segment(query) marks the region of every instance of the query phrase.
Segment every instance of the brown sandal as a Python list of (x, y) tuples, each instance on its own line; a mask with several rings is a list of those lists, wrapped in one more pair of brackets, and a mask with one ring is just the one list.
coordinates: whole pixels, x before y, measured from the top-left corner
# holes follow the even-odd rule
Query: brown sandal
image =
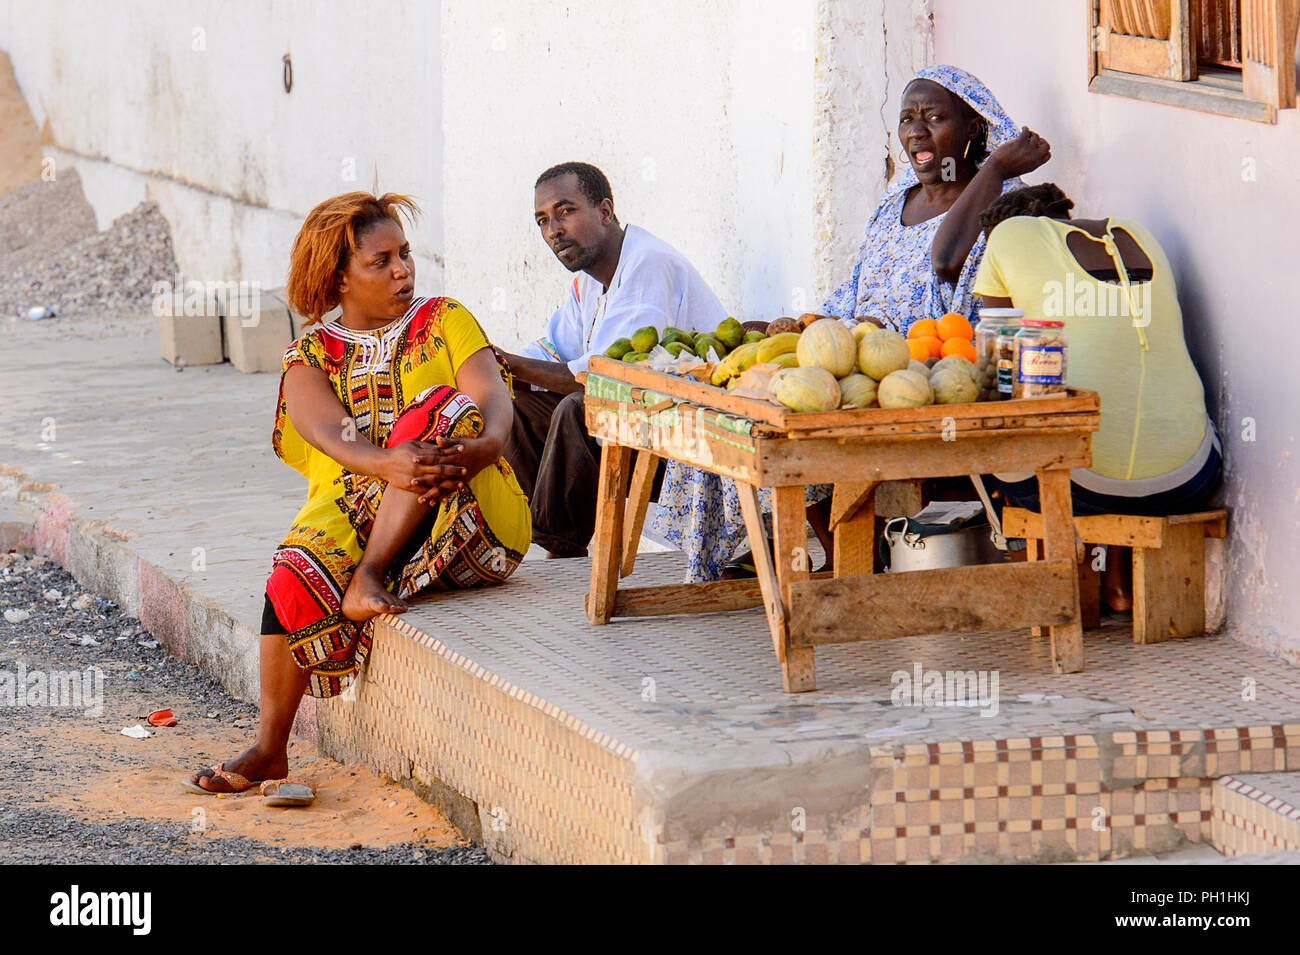
[(210, 769), (214, 777), (222, 778), (231, 787), (231, 791), (227, 793), (207, 789), (187, 778), (182, 780), (182, 784), (187, 790), (203, 795), (227, 795), (241, 793), (259, 784), (255, 781), (251, 781), (237, 772), (223, 770), (224, 763), (213, 765)]

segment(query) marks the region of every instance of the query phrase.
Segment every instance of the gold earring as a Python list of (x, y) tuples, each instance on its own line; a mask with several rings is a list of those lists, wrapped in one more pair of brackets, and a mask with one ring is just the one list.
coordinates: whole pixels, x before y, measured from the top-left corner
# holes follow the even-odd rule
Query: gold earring
[(898, 154), (901, 163), (906, 164), (910, 162), (910, 158), (905, 150)]
[(963, 154), (963, 159), (968, 158), (969, 149), (971, 144), (971, 140), (968, 140), (965, 148)]

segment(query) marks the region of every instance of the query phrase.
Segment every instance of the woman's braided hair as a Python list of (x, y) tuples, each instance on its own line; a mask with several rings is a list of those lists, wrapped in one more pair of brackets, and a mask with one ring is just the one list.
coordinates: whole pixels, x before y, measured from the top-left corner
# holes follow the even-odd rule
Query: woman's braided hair
[(980, 224), (987, 236), (997, 224), (1006, 219), (1018, 216), (1028, 216), (1058, 218), (1067, 218), (1074, 204), (1055, 183), (1044, 183), (1007, 192), (992, 202), (980, 216)]

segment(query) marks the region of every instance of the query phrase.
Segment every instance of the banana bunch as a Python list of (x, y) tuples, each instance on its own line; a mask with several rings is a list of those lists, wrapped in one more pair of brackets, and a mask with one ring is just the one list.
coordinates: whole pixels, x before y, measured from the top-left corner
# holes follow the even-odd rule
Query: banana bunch
[(772, 363), (784, 368), (797, 367), (796, 350), (800, 333), (786, 332), (758, 341), (739, 346), (718, 363), (711, 377), (711, 383), (716, 386), (726, 386), (756, 363)]
[[(796, 351), (800, 336), (798, 332), (785, 332), (770, 337), (759, 343), (758, 362), (782, 364), (778, 359), (785, 355), (793, 355)], [(783, 367), (794, 367), (794, 364), (784, 364)]]
[(756, 342), (741, 345), (728, 354), (717, 364), (711, 377), (711, 383), (716, 386), (721, 386), (742, 374), (757, 360), (758, 352), (763, 343)]

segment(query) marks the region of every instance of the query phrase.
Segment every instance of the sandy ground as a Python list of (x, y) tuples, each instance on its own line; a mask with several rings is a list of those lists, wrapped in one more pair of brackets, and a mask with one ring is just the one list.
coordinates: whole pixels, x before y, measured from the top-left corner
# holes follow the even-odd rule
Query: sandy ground
[[(319, 754), (310, 743), (295, 739), (291, 747), (292, 776), (310, 778), (317, 786), (318, 798), (311, 807), (292, 809), (268, 807), (254, 789), (242, 794), (206, 797), (184, 791), (178, 783), (191, 763), (196, 770), (242, 750), (251, 734), (199, 716), (175, 728), (160, 728), (154, 738), (139, 741), (121, 735), (116, 723), (135, 725), (131, 718), (116, 719), (107, 712), (100, 726), (62, 725), (56, 739), (46, 732), (16, 738), (20, 756), (40, 754), (47, 767), (55, 766), (59, 785), (50, 789), (48, 803), (87, 821), (126, 817), (181, 823), (208, 838), (242, 835), (279, 846), (314, 846), (322, 848), (381, 847), (407, 842), (438, 849), (463, 842), (442, 814), (407, 790), (384, 781), (366, 770), (347, 767)], [(80, 764), (93, 752), (94, 771)]]
[[(256, 730), (256, 708), (231, 697), (208, 675), (171, 657), (115, 605), (82, 592), (70, 575), (47, 560), (0, 554), (0, 610), (30, 615), (17, 623), (0, 618), (0, 710), (6, 726), (0, 749), (0, 862), (64, 861), (131, 862), (253, 861), (476, 862), (484, 859), (437, 810), (408, 791), (360, 767), (346, 766), (319, 754), (313, 744), (294, 738), (289, 755), (293, 775), (311, 778), (319, 790), (311, 807), (288, 809), (266, 806), (255, 790), (240, 795), (202, 796), (186, 791), (179, 782), (186, 774), (242, 751)], [(95, 672), (102, 673), (102, 691), (96, 691), (94, 677), (85, 682), (87, 698), (60, 701), (34, 696), (36, 673), (48, 681), (55, 672)], [(134, 740), (120, 730), (145, 723), (149, 711), (170, 707), (180, 722), (175, 728), (155, 727), (151, 738)], [(25, 676), (13, 706), (6, 696), (6, 684)]]

